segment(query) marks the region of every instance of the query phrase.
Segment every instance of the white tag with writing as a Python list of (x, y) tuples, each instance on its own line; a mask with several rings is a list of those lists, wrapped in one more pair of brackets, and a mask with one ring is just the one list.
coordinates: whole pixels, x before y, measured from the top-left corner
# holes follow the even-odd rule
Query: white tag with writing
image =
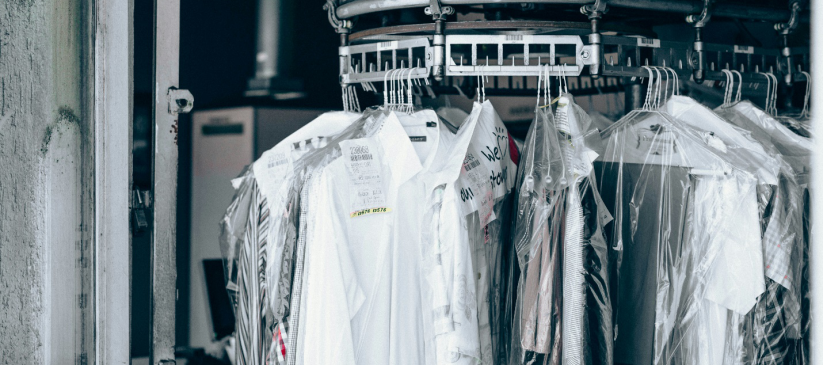
[(479, 211), (481, 222), (483, 226), (496, 219), (493, 209), (495, 199), (489, 178), (490, 172), (471, 152), (468, 152), (462, 166), (460, 176), (457, 182), (457, 189), (459, 189), (461, 204), (461, 208), (464, 214), (469, 214), (475, 211)]
[(382, 213), (391, 211), (386, 206), (387, 202), (379, 157), (378, 145), (375, 141), (368, 139), (355, 139), (340, 142), (342, 157), (354, 191), (350, 198), (350, 217), (354, 218), (365, 214)]
[[(457, 187), (463, 201), (461, 207), (463, 214), (469, 214), (480, 209), (481, 220), (488, 216), (488, 223), (496, 218), (492, 212), (495, 199), (501, 198), (513, 188), (517, 167), (511, 159), (510, 143), (507, 129), (491, 104), (484, 104), (466, 154), (462, 170), (457, 182)], [(474, 180), (480, 180), (483, 176), (487, 186), (483, 187)], [(486, 200), (486, 190), (491, 191), (491, 198)]]

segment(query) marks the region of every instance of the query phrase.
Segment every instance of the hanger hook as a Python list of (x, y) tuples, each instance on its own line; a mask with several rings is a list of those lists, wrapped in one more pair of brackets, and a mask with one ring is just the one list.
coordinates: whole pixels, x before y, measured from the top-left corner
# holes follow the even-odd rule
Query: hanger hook
[(758, 73), (760, 74), (767, 78), (767, 92), (766, 101), (764, 110), (768, 113), (769, 113), (770, 107), (771, 89), (771, 85), (772, 79), (767, 73), (761, 72)]
[(646, 66), (640, 66), (643, 68), (647, 70), (649, 74), (649, 78), (646, 96), (646, 98), (642, 107), (646, 110), (651, 110), (650, 99), (652, 93), (652, 89), (654, 84), (654, 75), (650, 67)]
[(741, 98), (741, 91), (743, 82), (743, 78), (742, 73), (736, 70), (732, 70), (731, 73), (737, 75), (739, 79), (739, 83), (736, 91), (735, 100), (734, 102), (740, 102)]

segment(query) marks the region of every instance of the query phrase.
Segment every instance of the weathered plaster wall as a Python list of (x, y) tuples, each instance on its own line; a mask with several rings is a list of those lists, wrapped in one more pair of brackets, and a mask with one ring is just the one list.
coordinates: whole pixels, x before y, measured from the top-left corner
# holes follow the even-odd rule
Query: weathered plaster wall
[(87, 321), (79, 315), (81, 261), (78, 252), (83, 246), (81, 230), (81, 138), (84, 129), (83, 86), (83, 0), (1, 0), (0, 5), (0, 364), (42, 364), (75, 363), (77, 354), (84, 352), (76, 329)]

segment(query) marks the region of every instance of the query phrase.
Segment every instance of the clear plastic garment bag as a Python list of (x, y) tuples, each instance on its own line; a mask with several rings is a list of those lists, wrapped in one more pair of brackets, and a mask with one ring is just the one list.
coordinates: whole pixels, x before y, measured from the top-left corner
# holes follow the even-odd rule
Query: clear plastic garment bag
[(521, 274), (519, 279), (510, 364), (610, 364), (612, 356), (612, 314), (608, 283), (608, 249), (602, 227), (611, 218), (599, 196), (593, 174), (592, 163), (597, 154), (587, 146), (583, 137), (591, 126), (591, 120), (573, 101), (573, 97), (566, 93), (557, 99), (554, 114), (551, 107), (548, 75), (540, 80), (540, 86), (546, 89), (546, 106), (536, 108), (535, 117), (526, 139), (518, 172), (513, 237)]
[(602, 133), (605, 144), (604, 152), (595, 164), (601, 195), (615, 218), (606, 228), (606, 236), (612, 250), (612, 299), (615, 309), (615, 364), (719, 364), (742, 363), (743, 316), (750, 311), (764, 288), (756, 192), (756, 171), (730, 152), (716, 135), (685, 124), (659, 108), (667, 95), (660, 73), (648, 67), (650, 82), (644, 109), (630, 113)]
[[(811, 154), (812, 144), (810, 140), (794, 133), (776, 118), (748, 101), (740, 101), (740, 82), (736, 99), (729, 97), (715, 111), (733, 124), (749, 132), (780, 162), (779, 181), (771, 188), (767, 203), (761, 210), (762, 239), (767, 291), (759, 298), (756, 306), (747, 316), (748, 336), (746, 340), (748, 360), (757, 363), (808, 363), (808, 309), (804, 310), (804, 299), (808, 294), (808, 254), (809, 250), (806, 220), (808, 210), (807, 206), (809, 158)], [(729, 80), (730, 86), (734, 77), (730, 73)]]

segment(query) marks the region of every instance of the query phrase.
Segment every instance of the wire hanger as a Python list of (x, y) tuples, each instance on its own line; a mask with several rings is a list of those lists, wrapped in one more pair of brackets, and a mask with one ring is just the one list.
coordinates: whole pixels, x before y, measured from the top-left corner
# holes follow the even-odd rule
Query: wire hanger
[(811, 87), (812, 79), (810, 73), (805, 71), (800, 72), (805, 76), (807, 81), (806, 88), (806, 92), (804, 98), (804, 105), (801, 113), (799, 118), (803, 118), (807, 119), (811, 118), (810, 113), (809, 103), (810, 99)]

